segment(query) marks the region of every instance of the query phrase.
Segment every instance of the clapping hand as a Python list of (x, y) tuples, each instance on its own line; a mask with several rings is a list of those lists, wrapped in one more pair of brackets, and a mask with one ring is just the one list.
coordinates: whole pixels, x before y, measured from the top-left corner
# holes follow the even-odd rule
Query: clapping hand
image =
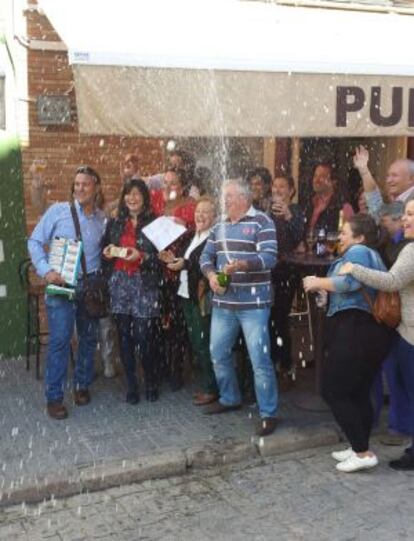
[(182, 270), (184, 267), (184, 258), (176, 258), (171, 262), (167, 264), (167, 268), (171, 270), (176, 272)]
[(170, 250), (163, 250), (159, 252), (158, 256), (161, 261), (167, 264), (173, 263), (175, 258), (175, 257), (174, 253)]

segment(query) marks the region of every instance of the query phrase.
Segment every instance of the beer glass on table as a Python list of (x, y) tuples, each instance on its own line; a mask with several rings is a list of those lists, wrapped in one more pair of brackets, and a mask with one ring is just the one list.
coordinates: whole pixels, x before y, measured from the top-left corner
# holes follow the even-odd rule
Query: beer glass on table
[(338, 242), (339, 237), (338, 232), (332, 231), (327, 233), (327, 239), (326, 237), (328, 253), (334, 256), (337, 252)]

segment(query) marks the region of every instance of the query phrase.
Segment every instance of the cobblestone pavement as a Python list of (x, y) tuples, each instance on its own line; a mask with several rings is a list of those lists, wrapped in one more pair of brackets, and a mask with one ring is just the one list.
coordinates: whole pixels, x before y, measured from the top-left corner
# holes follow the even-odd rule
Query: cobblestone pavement
[[(93, 383), (91, 405), (79, 408), (73, 405), (69, 390), (66, 394), (65, 401), (69, 409), (69, 418), (64, 421), (56, 421), (46, 417), (42, 381), (35, 380), (33, 366), (30, 372), (25, 371), (24, 361), (0, 359), (1, 408), (0, 413), (0, 492), (7, 492), (10, 488), (34, 483), (47, 474), (60, 473), (72, 469), (80, 469), (113, 461), (140, 457), (171, 449), (188, 448), (193, 445), (230, 438), (249, 443), (254, 430), (257, 412), (255, 407), (245, 407), (241, 412), (233, 412), (223, 416), (204, 416), (201, 409), (191, 405), (191, 387), (175, 393), (163, 389), (159, 402), (149, 403), (144, 400), (136, 406), (126, 405), (123, 384), (121, 377), (110, 380), (100, 377)], [(296, 427), (309, 427), (332, 421), (329, 413), (310, 413), (296, 408), (287, 396), (282, 395), (280, 412), (283, 428)]]
[(221, 470), (204, 470), (185, 476), (147, 482), (30, 506), (24, 505), (0, 509), (0, 539), (18, 541), (83, 541), (95, 539), (121, 541), (146, 540), (179, 541), (196, 540), (297, 541), (394, 541), (414, 539), (413, 503), (414, 485), (414, 473), (397, 473), (387, 467), (386, 458), (397, 455), (402, 449), (387, 449), (374, 442), (375, 447), (382, 461), (375, 470), (363, 473), (343, 474), (336, 472), (328, 447), (293, 453), (281, 457), (229, 466)]

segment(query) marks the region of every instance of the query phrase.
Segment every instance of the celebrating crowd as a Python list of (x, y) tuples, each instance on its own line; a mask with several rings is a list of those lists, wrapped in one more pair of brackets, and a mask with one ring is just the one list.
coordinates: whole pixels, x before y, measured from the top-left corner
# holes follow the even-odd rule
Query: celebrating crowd
[[(244, 396), (234, 352), (239, 348), (252, 369), (254, 389), (260, 417), (256, 432), (258, 436), (269, 436), (277, 427), (278, 404), (277, 373), (287, 373), (293, 369), (289, 317), (295, 292), (303, 287), (306, 293), (315, 293), (326, 303), (326, 317), (322, 393), (351, 447), (333, 453), (339, 471), (351, 472), (374, 467), (379, 461), (369, 446), (370, 433), (379, 410), (383, 365), (390, 393), (390, 431), (414, 437), (414, 242), (414, 169), (414, 163), (403, 159), (391, 164), (386, 182), (387, 205), (368, 167), (370, 154), (361, 146), (355, 151), (354, 164), (363, 182), (354, 210), (341, 196), (331, 163), (316, 163), (312, 176), (313, 197), (305, 209), (292, 202), (296, 185), (289, 176), (272, 176), (264, 166), (250, 171), (246, 177), (220, 181), (220, 193), (213, 192), (209, 170), (195, 167), (193, 157), (182, 151), (172, 152), (165, 173), (140, 179), (138, 157), (128, 154), (122, 167), (123, 184), (119, 199), (105, 206), (100, 175), (88, 165), (77, 168), (69, 201), (51, 205), (44, 213), (27, 243), (33, 264), (48, 285), (58, 286), (46, 294), (46, 309), (50, 336), (45, 369), (45, 391), (48, 415), (55, 419), (65, 419), (69, 413), (63, 402), (70, 348), (75, 330), (78, 344), (73, 380), (73, 403), (82, 407), (91, 401), (90, 389), (94, 376), (94, 360), (98, 343), (108, 378), (114, 374), (113, 359), (115, 344), (110, 331), (115, 329), (126, 386), (126, 403), (138, 404), (143, 387), (147, 401), (157, 401), (163, 384), (178, 392), (184, 384), (184, 362), (189, 356), (198, 372), (198, 390), (193, 397), (194, 406), (203, 406), (205, 414), (214, 415), (242, 408)], [(326, 276), (306, 276), (302, 282), (288, 261), (291, 252), (306, 253), (306, 241), (317, 233), (326, 235), (339, 233), (337, 252)], [(65, 294), (67, 283), (49, 259), (48, 246), (56, 238), (82, 240), (83, 253), (73, 301)], [(378, 318), (375, 309), (378, 291), (399, 291), (401, 302), (401, 321), (395, 330)], [(161, 217), (167, 217), (171, 224), (183, 226), (182, 231), (169, 245), (159, 250), (147, 231)], [(394, 469), (414, 469), (414, 442), (400, 458), (389, 463)], [(92, 307), (99, 301), (102, 308), (98, 314)], [(136, 370), (139, 358), (143, 372)], [(377, 409), (372, 405), (373, 389)]]

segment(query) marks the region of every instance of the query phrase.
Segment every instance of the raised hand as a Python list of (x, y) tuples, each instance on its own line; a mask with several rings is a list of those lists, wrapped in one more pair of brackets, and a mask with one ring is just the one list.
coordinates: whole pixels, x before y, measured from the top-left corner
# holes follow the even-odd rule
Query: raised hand
[(355, 168), (359, 170), (363, 170), (368, 168), (369, 154), (368, 150), (364, 147), (360, 145), (355, 149), (355, 153), (353, 159), (353, 163)]

